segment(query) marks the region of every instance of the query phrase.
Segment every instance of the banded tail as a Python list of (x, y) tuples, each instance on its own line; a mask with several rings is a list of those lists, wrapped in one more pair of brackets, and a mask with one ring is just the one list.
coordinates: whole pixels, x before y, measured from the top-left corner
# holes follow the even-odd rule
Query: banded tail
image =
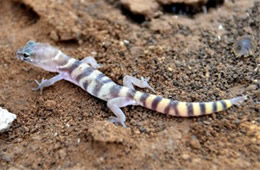
[(223, 100), (208, 102), (185, 102), (175, 101), (170, 99), (164, 98), (160, 96), (144, 93), (137, 91), (135, 94), (134, 98), (137, 102), (139, 104), (149, 109), (162, 113), (178, 117), (193, 117), (205, 115), (210, 114), (217, 112), (223, 111), (227, 109), (233, 105), (238, 104), (242, 102), (246, 99), (246, 96), (235, 97), (235, 98)]

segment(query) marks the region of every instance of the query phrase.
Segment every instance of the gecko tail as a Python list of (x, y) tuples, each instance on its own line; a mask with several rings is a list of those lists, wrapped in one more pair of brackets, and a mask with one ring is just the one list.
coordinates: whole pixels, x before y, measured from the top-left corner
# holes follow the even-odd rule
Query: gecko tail
[(230, 99), (231, 104), (234, 105), (238, 105), (238, 106), (246, 100), (248, 99), (248, 96), (244, 95), (245, 96), (241, 96)]
[(229, 99), (215, 101), (207, 102), (185, 102), (177, 101), (150, 94), (144, 93), (141, 95), (137, 95), (141, 97), (136, 98), (137, 101), (139, 101), (140, 105), (152, 110), (169, 115), (179, 117), (194, 117), (211, 114), (214, 113), (226, 110), (227, 109), (234, 105), (239, 105), (248, 98), (246, 97), (248, 96), (241, 96)]

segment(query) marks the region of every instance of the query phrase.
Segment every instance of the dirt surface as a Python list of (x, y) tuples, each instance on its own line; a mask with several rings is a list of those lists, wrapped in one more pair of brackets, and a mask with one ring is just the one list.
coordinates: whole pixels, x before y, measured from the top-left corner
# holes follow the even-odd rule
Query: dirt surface
[[(0, 0), (0, 106), (16, 114), (17, 119), (8, 131), (0, 134), (0, 169), (58, 169), (62, 168), (76, 169), (195, 169), (260, 169), (260, 128), (259, 99), (260, 29), (260, 1), (227, 0), (223, 3), (203, 7), (195, 13), (182, 5), (171, 4), (166, 6), (143, 7), (149, 15), (135, 13), (121, 4), (120, 0), (45, 0)], [(43, 95), (30, 89), (36, 86), (35, 79), (50, 78), (55, 75), (44, 71), (22, 62), (15, 58), (15, 50), (22, 47), (28, 40), (47, 42), (59, 48), (69, 55), (81, 59), (91, 54), (103, 67), (99, 69), (120, 85), (124, 75), (151, 77), (150, 83), (159, 95), (183, 101), (209, 101), (234, 97), (246, 93), (249, 97), (248, 101), (218, 114), (189, 119), (171, 117), (137, 106), (123, 108), (127, 118), (126, 122), (127, 128), (112, 124), (107, 121), (112, 112), (106, 107), (106, 103), (89, 95), (80, 88), (66, 81), (62, 81), (44, 90)], [(233, 44), (243, 36), (250, 36), (255, 42), (257, 49), (248, 56), (236, 56), (232, 49)]]

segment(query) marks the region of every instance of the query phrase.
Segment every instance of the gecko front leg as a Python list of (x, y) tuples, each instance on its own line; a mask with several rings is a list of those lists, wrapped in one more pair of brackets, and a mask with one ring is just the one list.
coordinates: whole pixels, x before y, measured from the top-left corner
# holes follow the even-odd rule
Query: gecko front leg
[(42, 94), (43, 88), (50, 86), (56, 83), (56, 82), (61, 80), (65, 78), (64, 77), (61, 73), (57, 75), (48, 80), (43, 78), (42, 79), (40, 83), (36, 80), (35, 81), (38, 85), (38, 87), (31, 89), (34, 90), (40, 90), (40, 94)]
[(120, 108), (120, 107), (124, 107), (130, 105), (134, 105), (137, 103), (134, 100), (128, 97), (119, 97), (115, 98), (108, 100), (107, 105), (116, 116), (112, 116), (108, 119), (113, 123), (119, 123), (124, 127), (126, 127), (125, 123), (124, 123), (126, 119), (125, 115), (121, 109)]
[(125, 75), (123, 79), (123, 85), (129, 88), (134, 90), (134, 86), (132, 85), (134, 85), (141, 88), (148, 88), (152, 91), (155, 92), (153, 88), (148, 84), (149, 79), (150, 80), (149, 76), (148, 78), (145, 78), (141, 77), (141, 79), (139, 79), (135, 77), (127, 75)]
[(98, 68), (102, 67), (102, 65), (97, 63), (97, 62), (93, 57), (89, 56), (85, 58), (80, 61), (88, 64), (92, 67), (94, 68)]

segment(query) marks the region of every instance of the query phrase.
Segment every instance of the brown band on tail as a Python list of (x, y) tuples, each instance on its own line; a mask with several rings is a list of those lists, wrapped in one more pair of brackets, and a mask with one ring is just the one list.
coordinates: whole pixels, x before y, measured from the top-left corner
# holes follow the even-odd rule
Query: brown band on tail
[(190, 116), (190, 117), (194, 116), (193, 103), (187, 103), (188, 111), (188, 116)]
[(176, 101), (170, 100), (170, 101), (167, 106), (164, 110), (164, 113), (170, 115), (175, 116), (179, 116), (179, 112), (177, 108), (178, 106), (178, 102)]
[(212, 102), (213, 109), (213, 113), (217, 112), (217, 102)]
[(146, 100), (149, 96), (149, 94), (145, 93), (143, 93), (140, 99), (140, 101), (144, 104), (142, 105), (146, 107)]
[(200, 109), (200, 113), (201, 115), (205, 115), (206, 113), (205, 103), (204, 102), (200, 102), (199, 105)]
[(157, 110), (157, 107), (159, 103), (160, 103), (163, 98), (159, 96), (157, 96), (153, 101), (151, 106), (153, 107), (150, 109), (154, 110)]
[(225, 100), (221, 100), (220, 102), (221, 102), (223, 109), (223, 110), (227, 109), (227, 105)]

